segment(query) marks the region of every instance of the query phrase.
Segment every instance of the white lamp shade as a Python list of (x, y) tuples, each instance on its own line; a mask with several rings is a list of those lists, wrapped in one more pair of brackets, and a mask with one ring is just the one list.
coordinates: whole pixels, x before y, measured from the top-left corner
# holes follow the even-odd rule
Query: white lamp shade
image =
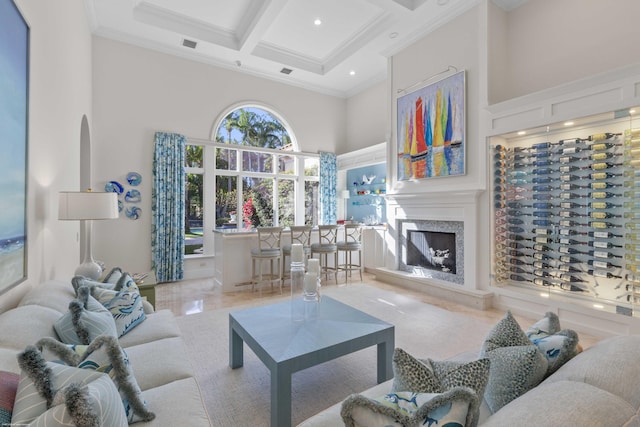
[(348, 190), (342, 190), (342, 194), (341, 194), (343, 199), (349, 199), (350, 197), (350, 191)]
[(117, 194), (113, 192), (59, 192), (59, 211), (58, 218), (61, 220), (88, 220), (115, 219), (119, 217)]

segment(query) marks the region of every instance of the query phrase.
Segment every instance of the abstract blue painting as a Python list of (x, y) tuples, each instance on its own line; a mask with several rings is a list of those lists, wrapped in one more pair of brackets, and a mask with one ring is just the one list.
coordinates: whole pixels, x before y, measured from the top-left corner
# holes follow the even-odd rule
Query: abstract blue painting
[(3, 207), (0, 213), (0, 294), (26, 279), (27, 275), (27, 250), (26, 246), (27, 230), (26, 221), (27, 175), (28, 107), (29, 51), (29, 27), (15, 4), (12, 0), (0, 0), (0, 153), (0, 199)]

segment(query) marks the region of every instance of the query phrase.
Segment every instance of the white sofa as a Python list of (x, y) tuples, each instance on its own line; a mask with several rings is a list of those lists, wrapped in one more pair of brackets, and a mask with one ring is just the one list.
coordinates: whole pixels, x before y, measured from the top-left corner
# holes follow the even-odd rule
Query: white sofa
[[(640, 427), (640, 335), (614, 337), (601, 341), (585, 350), (563, 365), (540, 384), (492, 414), (485, 403), (481, 405), (479, 427), (492, 427), (533, 426), (540, 427), (581, 426)], [(334, 427), (344, 425), (340, 414), (341, 404), (339, 403), (302, 422), (298, 427)], [(390, 392), (393, 379), (366, 390), (362, 394), (371, 398), (380, 397)], [(466, 353), (457, 360), (472, 360), (479, 354), (473, 353)]]
[[(209, 427), (212, 425), (204, 405), (201, 394), (187, 351), (174, 315), (168, 310), (153, 311), (149, 303), (144, 307), (147, 314), (145, 320), (119, 339), (120, 343), (128, 355), (135, 377), (150, 410), (156, 414), (154, 421), (133, 423), (139, 427), (154, 426), (160, 427), (184, 425)], [(29, 345), (33, 345), (43, 337), (58, 338), (54, 328), (54, 322), (67, 312), (69, 303), (75, 296), (71, 282), (55, 281), (47, 281), (28, 292), (15, 307), (0, 314), (0, 371), (20, 373), (16, 355)]]

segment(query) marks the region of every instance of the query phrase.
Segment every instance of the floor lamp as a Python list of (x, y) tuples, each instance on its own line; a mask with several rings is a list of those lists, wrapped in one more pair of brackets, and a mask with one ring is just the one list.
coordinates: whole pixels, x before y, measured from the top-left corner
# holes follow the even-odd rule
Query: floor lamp
[(58, 218), (61, 220), (79, 220), (84, 230), (85, 242), (83, 260), (76, 270), (74, 275), (80, 275), (91, 279), (96, 280), (102, 275), (102, 267), (93, 260), (92, 253), (91, 238), (92, 224), (92, 220), (115, 219), (119, 217), (117, 194), (112, 192), (91, 192), (90, 190), (86, 192), (59, 192), (59, 211)]

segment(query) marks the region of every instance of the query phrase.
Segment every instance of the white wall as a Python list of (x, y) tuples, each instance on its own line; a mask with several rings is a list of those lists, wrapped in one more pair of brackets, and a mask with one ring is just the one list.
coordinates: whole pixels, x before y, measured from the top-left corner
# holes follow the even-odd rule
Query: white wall
[(342, 154), (370, 147), (379, 143), (388, 141), (389, 126), (388, 109), (388, 97), (387, 82), (383, 81), (347, 99), (347, 114), (346, 132), (347, 140), (345, 145), (340, 147), (336, 154)]
[(635, 0), (596, 1), (591, 0), (536, 0), (527, 2), (522, 6), (508, 13), (506, 63), (508, 67), (505, 83), (509, 89), (505, 92), (495, 92), (495, 102), (524, 95), (616, 69), (639, 60), (640, 56), (638, 18), (640, 14), (640, 2)]
[(57, 220), (57, 193), (62, 190), (79, 190), (79, 154), (81, 121), (84, 113), (91, 118), (91, 56), (92, 48), (91, 37), (82, 0), (71, 0), (60, 2), (40, 2), (17, 0), (17, 4), (30, 26), (29, 154), (28, 159), (29, 174), (27, 206), (28, 224), (28, 281), (0, 298), (0, 306), (8, 304), (31, 286), (52, 278), (69, 280), (79, 262), (78, 222), (62, 222)]
[(101, 222), (94, 225), (94, 256), (110, 266), (117, 265), (132, 272), (150, 269), (151, 191), (153, 139), (155, 131), (177, 132), (189, 137), (209, 139), (216, 118), (232, 105), (242, 101), (260, 102), (268, 105), (285, 119), (291, 127), (302, 151), (311, 152), (323, 151), (340, 152), (346, 140), (346, 100), (325, 95), (141, 48), (95, 36), (93, 61), (94, 129), (94, 175), (100, 187), (110, 180), (123, 181), (128, 171), (140, 172), (143, 178), (140, 188), (142, 195), (142, 218), (136, 221), (123, 218), (118, 220)]

